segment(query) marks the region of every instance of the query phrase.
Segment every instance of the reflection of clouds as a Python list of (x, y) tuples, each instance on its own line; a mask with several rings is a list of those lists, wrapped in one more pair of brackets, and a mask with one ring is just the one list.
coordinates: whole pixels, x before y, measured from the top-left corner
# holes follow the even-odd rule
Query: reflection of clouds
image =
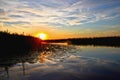
[(41, 56), (45, 59), (43, 60), (45, 63), (49, 63), (53, 64), (52, 63), (56, 64), (61, 63), (66, 66), (66, 64), (69, 64), (78, 67), (76, 66), (83, 67), (83, 66), (89, 69), (90, 67), (92, 68), (93, 66), (98, 67), (96, 66), (101, 66), (101, 65), (105, 67), (109, 67), (110, 69), (110, 66), (112, 70), (113, 67), (111, 66), (118, 65), (119, 65), (119, 62), (115, 61), (101, 59), (98, 57), (91, 57), (87, 56), (85, 57), (81, 56), (80, 52), (81, 52), (80, 48), (76, 48), (72, 46), (60, 45), (53, 45), (55, 44), (51, 45), (51, 44), (47, 46), (41, 54)]
[[(52, 56), (54, 54), (52, 52), (48, 51), (49, 52), (43, 51), (45, 52), (41, 52), (39, 58), (41, 63), (44, 63), (46, 60), (47, 62), (49, 61), (45, 58)], [(52, 62), (52, 61), (51, 60), (51, 62)]]
[(40, 62), (43, 63), (45, 62), (45, 53), (41, 53), (40, 56)]
[[(47, 46), (41, 54), (40, 56), (42, 56), (41, 59), (42, 57), (48, 59), (46, 60), (50, 60), (56, 62), (63, 62), (65, 60), (72, 54), (72, 55), (76, 53), (74, 52), (78, 51), (76, 50), (81, 51), (76, 48), (72, 46), (62, 45), (56, 45), (52, 44), (54, 45), (51, 44), (47, 45)], [(45, 62), (46, 62), (46, 61), (45, 60)]]
[[(38, 63), (32, 64), (26, 63), (26, 76), (28, 76), (27, 79), (32, 79), (32, 78), (36, 79), (49, 80), (47, 79), (51, 80), (55, 79), (56, 80), (63, 79), (63, 76), (65, 80), (78, 79), (78, 80), (81, 79), (88, 80), (88, 77), (92, 78), (90, 79), (97, 78), (97, 79), (101, 78), (101, 79), (105, 77), (105, 75), (110, 75), (106, 77), (110, 78), (113, 77), (115, 78), (115, 74), (118, 74), (120, 70), (120, 68), (119, 70), (120, 64), (117, 65), (116, 63), (109, 61), (101, 60), (99, 59), (89, 58), (74, 56), (69, 56), (71, 57), (67, 58), (65, 62), (61, 63), (57, 63), (53, 64), (49, 63), (39, 64)], [(24, 77), (19, 69), (20, 68), (17, 68), (13, 67), (11, 72), (13, 72), (17, 70), (18, 71), (14, 73), (18, 74), (15, 76), (21, 78), (22, 76), (22, 79), (27, 77)], [(11, 74), (12, 77), (15, 75)], [(19, 77), (18, 75), (19, 73)], [(117, 75), (116, 77), (118, 77)]]

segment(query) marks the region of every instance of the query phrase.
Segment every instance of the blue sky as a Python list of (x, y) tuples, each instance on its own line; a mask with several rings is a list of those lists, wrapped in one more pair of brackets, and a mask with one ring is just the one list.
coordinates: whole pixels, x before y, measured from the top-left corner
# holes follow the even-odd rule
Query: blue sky
[[(23, 32), (27, 34), (33, 35), (37, 34), (41, 32), (48, 34), (50, 39), (55, 38), (60, 38), (81, 37), (85, 37), (104, 36), (120, 36), (120, 0), (0, 0), (0, 30), (6, 30), (8, 29), (11, 33), (18, 32), (16, 33), (21, 33)], [(55, 37), (55, 35), (58, 35), (58, 37)]]

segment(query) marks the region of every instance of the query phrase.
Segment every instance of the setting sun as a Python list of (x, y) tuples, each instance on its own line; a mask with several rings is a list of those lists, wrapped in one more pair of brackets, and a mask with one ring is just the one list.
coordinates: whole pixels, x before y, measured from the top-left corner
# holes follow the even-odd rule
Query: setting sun
[(44, 33), (40, 33), (39, 36), (40, 39), (45, 40), (47, 39), (47, 35)]

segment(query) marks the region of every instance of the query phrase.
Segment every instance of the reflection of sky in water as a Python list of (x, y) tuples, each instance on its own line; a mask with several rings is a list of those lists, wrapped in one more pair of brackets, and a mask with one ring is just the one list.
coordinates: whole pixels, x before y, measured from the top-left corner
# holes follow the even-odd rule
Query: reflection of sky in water
[(79, 49), (81, 49), (81, 52), (80, 53), (78, 52), (79, 55), (87, 57), (90, 57), (103, 59), (115, 61), (120, 61), (120, 56), (119, 58), (120, 54), (120, 48), (104, 47), (93, 47), (87, 46), (89, 47), (81, 46), (83, 47), (79, 46)]
[[(9, 80), (90, 80), (88, 79), (97, 80), (105, 80), (109, 79), (110, 80), (114, 80), (118, 78), (120, 73), (120, 58), (119, 60), (120, 52), (119, 54), (120, 50), (119, 48), (98, 47), (94, 47), (72, 46), (53, 45), (49, 45), (46, 50), (46, 51), (39, 52), (35, 52), (33, 56), (37, 56), (34, 63), (28, 63), (27, 61), (23, 63), (18, 63), (15, 65), (9, 68), (8, 72), (9, 76)], [(3, 67), (1, 67), (0, 70), (0, 80), (8, 80), (6, 73)], [(44, 60), (41, 64), (41, 57), (35, 54), (37, 54), (41, 53), (40, 55), (44, 56)], [(32, 59), (34, 58), (29, 58)]]

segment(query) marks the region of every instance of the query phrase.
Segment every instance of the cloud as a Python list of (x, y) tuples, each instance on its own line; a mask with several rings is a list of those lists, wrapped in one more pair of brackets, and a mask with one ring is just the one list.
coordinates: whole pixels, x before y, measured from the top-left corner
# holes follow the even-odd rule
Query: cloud
[(0, 9), (0, 15), (3, 16), (5, 15), (5, 13), (4, 9)]
[(9, 17), (16, 18), (22, 18), (24, 16), (16, 15), (9, 15)]
[[(72, 5), (70, 5), (72, 6), (63, 10), (67, 10), (69, 12), (67, 12), (69, 16), (79, 17), (75, 20), (69, 20), (69, 24), (70, 23), (75, 21), (78, 25), (81, 24), (87, 23), (94, 22), (102, 20), (114, 18), (120, 16), (119, 13), (120, 15), (120, 11), (117, 9), (120, 9), (120, 6), (119, 5), (113, 6), (112, 5), (118, 4), (118, 1), (110, 2), (104, 1), (100, 1), (100, 4), (99, 1), (95, 2), (91, 0), (92, 1), (88, 0), (90, 1), (87, 0), (83, 0), (85, 1), (80, 1)], [(107, 6), (106, 8), (105, 10), (105, 6)], [(75, 24), (75, 23), (73, 24), (74, 26)], [(120, 1), (119, 2), (120, 4)]]
[[(112, 19), (117, 17), (120, 16), (120, 5), (119, 7), (120, 1), (118, 0), (99, 0), (101, 1), (93, 0), (34, 0), (19, 0), (21, 1), (15, 0), (2, 0), (0, 1), (2, 5), (0, 7), (0, 14), (5, 15), (5, 13), (7, 14), (7, 18), (9, 18), (9, 20), (5, 20), (4, 18), (1, 18), (2, 21), (11, 21), (9, 22), (24, 21), (24, 22), (26, 21), (32, 24), (37, 23), (42, 24), (46, 24), (54, 26), (71, 26), (84, 24), (88, 23), (92, 23), (97, 21), (106, 20)], [(14, 24), (16, 24), (15, 22)], [(26, 24), (25, 22), (24, 24)]]
[(9, 24), (31, 24), (29, 22), (19, 21), (15, 22), (3, 22), (3, 23), (11, 25)]
[(5, 19), (6, 19), (6, 14), (4, 9), (0, 9), (0, 20)]

